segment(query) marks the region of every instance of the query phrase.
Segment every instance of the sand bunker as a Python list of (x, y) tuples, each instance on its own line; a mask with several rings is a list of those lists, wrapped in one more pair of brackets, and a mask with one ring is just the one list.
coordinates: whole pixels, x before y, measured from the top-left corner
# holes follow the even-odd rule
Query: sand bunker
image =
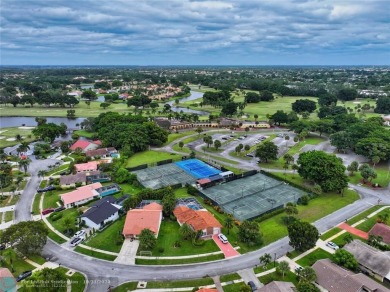
[(7, 138), (4, 136), (0, 136), (0, 140), (1, 139)]
[(0, 133), (1, 134), (8, 131), (9, 130), (1, 130)]
[(18, 127), (18, 129), (23, 129), (28, 130), (33, 129), (36, 127), (26, 126), (20, 126), (22, 127)]
[(6, 141), (16, 141), (16, 138), (7, 138)]
[(352, 102), (355, 104), (360, 104), (362, 102), (354, 101), (356, 102)]

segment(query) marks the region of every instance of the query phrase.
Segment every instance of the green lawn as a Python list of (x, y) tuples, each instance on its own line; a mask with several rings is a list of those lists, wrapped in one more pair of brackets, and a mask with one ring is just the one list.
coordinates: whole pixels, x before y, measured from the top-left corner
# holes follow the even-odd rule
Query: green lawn
[(177, 160), (181, 159), (181, 155), (172, 154), (164, 152), (154, 151), (146, 151), (138, 153), (137, 153), (128, 159), (128, 161), (126, 167), (134, 167), (139, 165), (146, 164), (155, 163), (159, 161), (164, 160), (170, 159)]
[(365, 218), (372, 213), (379, 209), (383, 207), (384, 206), (376, 205), (378, 206), (374, 206), (363, 212), (355, 216), (350, 219), (348, 219), (348, 224), (352, 225), (353, 224)]
[(27, 257), (32, 261), (38, 264), (42, 265), (47, 261), (44, 258), (38, 255), (34, 255)]
[(125, 283), (118, 286), (113, 289), (112, 288), (112, 292), (124, 292), (133, 291), (137, 289), (137, 286), (138, 282), (127, 282), (129, 283)]
[(73, 292), (83, 292), (85, 288), (86, 279), (85, 278), (81, 273), (77, 272), (75, 273), (71, 276), (70, 277), (65, 275), (69, 270), (65, 268), (61, 267), (60, 267), (55, 270), (58, 270), (66, 276), (66, 278), (72, 281), (71, 290)]
[(65, 171), (69, 169), (69, 164), (62, 164), (64, 165), (59, 165), (61, 166), (56, 167), (50, 171), (46, 173), (46, 176), (49, 176), (53, 174), (58, 174), (60, 172)]
[(290, 271), (286, 273), (284, 277), (283, 277), (276, 272), (275, 272), (259, 277), (260, 282), (264, 284), (265, 285), (273, 281), (280, 281), (291, 282), (295, 285), (297, 285), (298, 282), (297, 277), (293, 272)]
[(339, 246), (339, 247), (343, 247), (346, 243), (344, 239), (344, 237), (348, 234), (350, 234), (351, 235), (353, 239), (357, 239), (361, 241), (366, 242), (366, 240), (365, 240), (360, 237), (355, 235), (348, 232), (346, 232), (332, 240), (332, 242), (333, 242)]
[(20, 197), (19, 195), (5, 196), (1, 196), (0, 194), (0, 207), (2, 207), (11, 206), (16, 204)]
[(67, 241), (49, 229), (48, 237), (59, 244), (62, 244), (66, 242)]
[(76, 225), (75, 227), (76, 219), (79, 214), (77, 209), (73, 208), (69, 208), (71, 209), (67, 209), (62, 211), (61, 210), (62, 218), (58, 219), (59, 220), (54, 221), (49, 217), (48, 216), (48, 220), (55, 229), (62, 233), (65, 233), (67, 228), (66, 229), (65, 223), (64, 225), (66, 219), (69, 218), (71, 221), (70, 227), (74, 232), (76, 229)]
[[(232, 284), (231, 284), (223, 286), (223, 291), (226, 292), (234, 292), (241, 291), (241, 286), (242, 288), (245, 284), (245, 286), (247, 285), (243, 282), (240, 283)], [(243, 290), (246, 291), (248, 290)]]
[(318, 248), (304, 257), (297, 261), (297, 265), (298, 264), (303, 267), (311, 266), (318, 260), (322, 259), (331, 258), (332, 256), (331, 254), (327, 252), (320, 248)]
[(37, 193), (34, 198), (32, 211), (34, 215), (39, 215), (40, 213), (39, 209), (39, 205), (40, 199), (42, 195), (41, 193)]
[[(161, 224), (160, 230), (157, 241), (157, 245), (152, 251), (152, 256), (181, 256), (188, 255), (201, 254), (219, 251), (219, 249), (213, 240), (206, 240), (204, 246), (194, 246), (190, 240), (183, 240), (179, 232), (180, 226), (176, 221), (164, 220)], [(173, 246), (176, 241), (180, 241), (181, 246), (177, 248)], [(160, 249), (163, 249), (163, 252), (160, 252)]]
[(337, 227), (335, 227), (331, 229), (320, 236), (320, 239), (325, 240), (326, 240), (331, 237), (342, 231), (343, 230)]
[(195, 131), (185, 131), (187, 132), (171, 133), (169, 134), (168, 139), (166, 143), (163, 145), (167, 145), (175, 140), (180, 139), (180, 138), (194, 134), (195, 134)]
[(125, 220), (125, 216), (123, 216), (104, 230), (100, 232), (96, 232), (94, 237), (83, 243), (86, 245), (94, 248), (99, 249), (105, 250), (113, 252), (119, 252), (123, 244), (117, 244), (117, 239), (122, 237), (122, 232)]
[[(373, 185), (374, 184), (378, 184), (383, 187), (385, 187), (389, 185), (390, 181), (390, 172), (388, 164), (388, 162), (382, 162), (374, 167), (372, 166), (377, 174), (377, 178), (372, 180)], [(349, 181), (354, 184), (363, 183), (362, 178), (359, 172), (356, 172), (353, 176), (349, 176)]]
[[(0, 143), (0, 149), (3, 148), (13, 146), (19, 144), (20, 142), (14, 140), (15, 136), (18, 134), (22, 136), (23, 140), (27, 142), (31, 142), (35, 140), (35, 138), (32, 134), (32, 129), (21, 129), (18, 127), (14, 127), (4, 128), (0, 127), (0, 138), (1, 136)], [(6, 115), (6, 112), (2, 111), (1, 113), (3, 117), (4, 116)], [(7, 141), (7, 139), (12, 139), (12, 141)], [(7, 111), (8, 113), (8, 108)]]
[(96, 134), (96, 133), (85, 131), (87, 130), (76, 130), (78, 131), (74, 131), (74, 133), (80, 136), (92, 139)]
[(26, 262), (21, 258), (17, 256), (15, 252), (11, 248), (5, 249), (7, 250), (2, 251), (2, 256), (3, 260), (1, 262), (1, 267), (3, 267), (8, 268), (15, 277), (16, 277), (23, 272), (29, 270), (33, 270), (35, 267), (31, 265)]
[(158, 259), (154, 260), (154, 259), (150, 260), (144, 259), (136, 259), (136, 264), (139, 265), (173, 265), (190, 264), (194, 263), (207, 262), (219, 260), (224, 259), (224, 255), (223, 254), (219, 254), (217, 255), (213, 255), (209, 256), (199, 257), (180, 259)]
[(5, 222), (9, 222), (9, 221), (13, 220), (13, 213), (15, 212), (11, 211), (7, 211), (5, 214)]
[(374, 216), (370, 218), (369, 218), (360, 224), (355, 227), (363, 231), (367, 232), (377, 223), (377, 219), (380, 214), (388, 214), (388, 215), (390, 219), (390, 208), (388, 208), (383, 210)]
[(220, 276), (220, 281), (221, 283), (230, 281), (237, 280), (241, 279), (241, 276), (239, 274), (235, 273), (231, 274), (228, 274)]
[[(57, 201), (58, 202), (60, 201), (60, 197), (58, 193), (58, 191), (50, 191), (45, 193), (43, 201), (43, 209), (51, 208), (55, 208), (58, 207)], [(65, 192), (69, 192), (69, 189), (68, 191)]]
[(76, 252), (93, 257), (95, 257), (101, 259), (110, 261), (114, 261), (116, 258), (116, 256), (111, 255), (98, 252), (97, 252), (93, 250), (86, 249), (79, 246), (78, 246), (73, 250)]

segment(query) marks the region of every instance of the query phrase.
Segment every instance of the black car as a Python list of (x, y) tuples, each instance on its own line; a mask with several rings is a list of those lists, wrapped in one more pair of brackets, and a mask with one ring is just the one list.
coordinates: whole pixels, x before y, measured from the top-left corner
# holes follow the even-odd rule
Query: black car
[(61, 206), (56, 208), (55, 207), (54, 212), (59, 212), (65, 210), (65, 207)]
[(50, 185), (45, 187), (41, 189), (38, 189), (37, 191), (38, 193), (45, 192), (57, 189), (52, 185)]
[(32, 275), (32, 271), (25, 271), (19, 275), (16, 279), (17, 282), (21, 282), (19, 281), (23, 280)]
[(248, 284), (251, 288), (253, 290), (251, 291), (256, 291), (257, 289), (257, 288), (253, 281), (249, 281)]
[(4, 244), (0, 244), (0, 250), (4, 250), (6, 247), (6, 245)]

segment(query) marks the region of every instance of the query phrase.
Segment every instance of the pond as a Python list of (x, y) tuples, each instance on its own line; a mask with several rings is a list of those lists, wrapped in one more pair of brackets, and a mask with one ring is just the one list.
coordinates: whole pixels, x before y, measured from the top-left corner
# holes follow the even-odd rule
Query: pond
[[(209, 115), (209, 113), (207, 112), (198, 110), (188, 109), (185, 107), (175, 106), (174, 103), (176, 101), (170, 101), (164, 104), (166, 104), (172, 105), (171, 106), (171, 110), (174, 112), (181, 112), (181, 111), (185, 113), (194, 113), (200, 115)], [(187, 97), (180, 99), (180, 102), (184, 102), (193, 100), (198, 99), (203, 97), (203, 92), (191, 91), (191, 95)]]
[[(35, 117), (0, 117), (0, 128), (14, 127), (27, 126), (37, 126), (37, 122), (35, 121)], [(47, 120), (48, 123), (54, 123), (59, 125), (60, 123), (64, 123), (69, 128), (77, 128), (75, 124), (80, 124), (86, 118), (67, 119), (69, 118), (63, 117), (48, 117)]]

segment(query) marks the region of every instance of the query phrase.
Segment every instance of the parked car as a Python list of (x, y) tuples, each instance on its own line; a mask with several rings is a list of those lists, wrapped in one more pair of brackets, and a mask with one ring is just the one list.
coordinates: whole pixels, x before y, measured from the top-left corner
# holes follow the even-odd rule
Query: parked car
[(246, 154), (247, 157), (252, 157), (253, 158), (254, 157), (253, 154)]
[(53, 208), (47, 208), (49, 209), (44, 209), (41, 213), (42, 215), (46, 215), (51, 213), (55, 211), (55, 209)]
[(0, 244), (0, 250), (4, 250), (6, 247), (6, 245), (4, 244)]
[(79, 237), (75, 238), (70, 242), (70, 245), (74, 247), (81, 243), (84, 239), (85, 238)]
[(336, 244), (330, 241), (326, 243), (326, 247), (327, 246), (335, 250), (338, 250), (339, 248), (340, 247)]
[(228, 242), (228, 240), (226, 236), (221, 233), (217, 235), (219, 236), (218, 237), (221, 242), (225, 244), (229, 243)]
[(31, 270), (29, 271), (25, 271), (19, 275), (16, 279), (17, 282), (21, 282), (19, 281), (23, 280), (32, 275), (32, 271)]
[(224, 140), (228, 140), (228, 137), (223, 137), (220, 139)]
[(252, 291), (256, 291), (257, 289), (257, 288), (253, 281), (249, 281), (248, 284), (251, 288)]
[(84, 237), (85, 233), (85, 231), (84, 230), (80, 230), (76, 232), (73, 236), (73, 238), (80, 238)]
[(56, 186), (50, 185), (45, 187), (41, 189), (38, 189), (37, 191), (38, 193), (45, 192), (57, 189), (54, 187)]
[(55, 207), (54, 212), (59, 212), (65, 210), (65, 207), (63, 206), (61, 206), (56, 208)]
[(303, 269), (303, 267), (299, 266), (298, 265), (295, 269), (295, 273), (299, 275), (300, 273)]

